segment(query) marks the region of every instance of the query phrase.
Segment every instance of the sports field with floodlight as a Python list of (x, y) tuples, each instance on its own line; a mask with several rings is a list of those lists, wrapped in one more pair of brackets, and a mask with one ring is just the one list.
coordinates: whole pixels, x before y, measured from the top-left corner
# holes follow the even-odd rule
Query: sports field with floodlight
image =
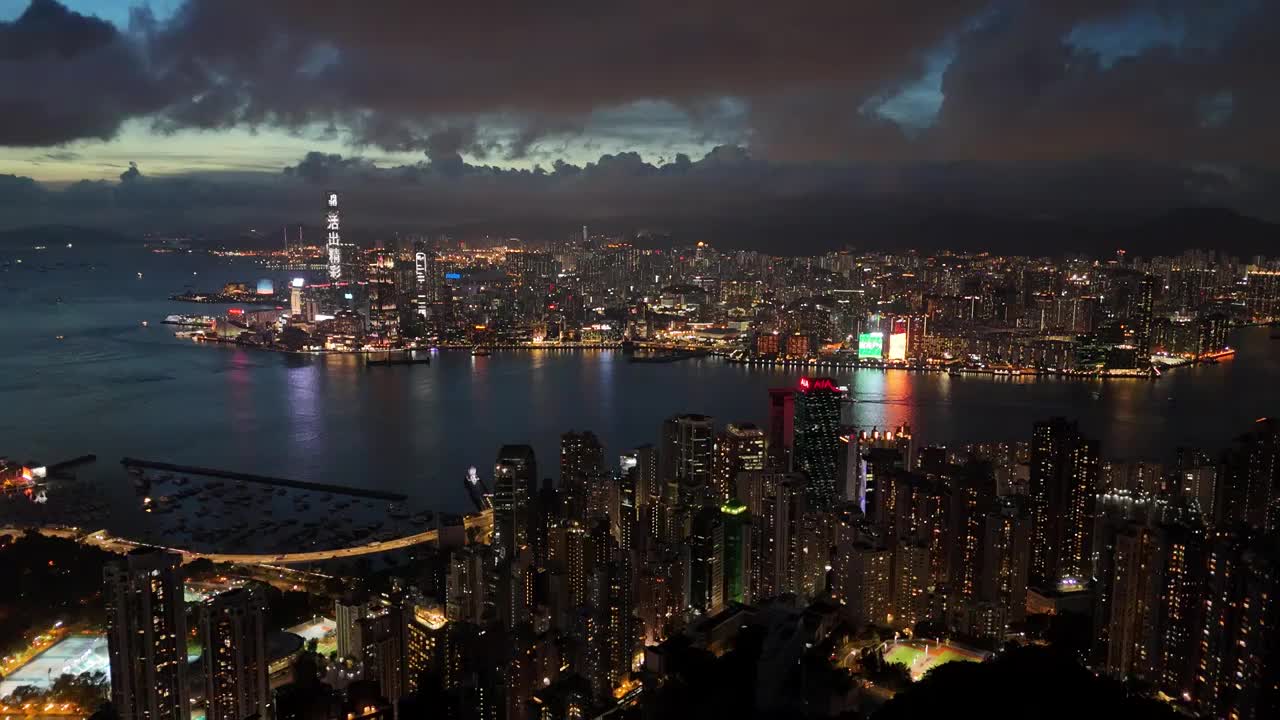
[(109, 674), (109, 660), (106, 637), (99, 635), (70, 635), (38, 655), (28, 663), (4, 678), (0, 685), (0, 697), (5, 697), (21, 686), (27, 685), (47, 690), (58, 676), (65, 674), (78, 675), (85, 672), (101, 671)]
[(907, 641), (890, 644), (884, 654), (886, 662), (906, 666), (913, 680), (918, 680), (932, 669), (946, 663), (959, 661), (968, 662), (980, 662), (987, 658), (987, 653), (946, 643), (941, 644), (927, 641)]

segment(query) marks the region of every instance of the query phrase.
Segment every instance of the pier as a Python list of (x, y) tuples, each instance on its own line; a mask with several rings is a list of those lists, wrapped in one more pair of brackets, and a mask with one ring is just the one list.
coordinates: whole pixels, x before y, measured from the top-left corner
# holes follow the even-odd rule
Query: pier
[(355, 497), (397, 503), (407, 501), (407, 496), (401, 494), (320, 483), (293, 480), (232, 471), (220, 470), (124, 457), (120, 463), (127, 468), (147, 469), (187, 475), (194, 475), (226, 479), (272, 486), (335, 494), (340, 494)]
[(71, 469), (84, 464), (95, 462), (98, 457), (94, 454), (87, 454), (51, 465), (47, 467), (47, 472), (51, 474)]
[(420, 356), (415, 354), (414, 351), (404, 351), (394, 356), (391, 352), (384, 353), (382, 357), (375, 357), (371, 354), (366, 355), (366, 359), (365, 363), (367, 367), (398, 366), (405, 365), (431, 364), (430, 354), (426, 353)]

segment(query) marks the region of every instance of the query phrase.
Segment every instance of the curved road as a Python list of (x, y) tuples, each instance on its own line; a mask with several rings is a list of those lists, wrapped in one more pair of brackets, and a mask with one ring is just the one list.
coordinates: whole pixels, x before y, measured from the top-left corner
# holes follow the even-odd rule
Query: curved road
[[(380, 553), (438, 541), (440, 532), (434, 529), (425, 532), (399, 538), (356, 546), (326, 550), (278, 554), (207, 553), (142, 543), (111, 537), (100, 531), (83, 537), (83, 542), (114, 552), (123, 552), (125, 548), (144, 546), (155, 547), (183, 554), (185, 563), (197, 559), (207, 559), (216, 563), (280, 565), (298, 564), (355, 557)], [(491, 508), (463, 517), (463, 524), (465, 532), (480, 528), (487, 537), (492, 531), (493, 520)]]

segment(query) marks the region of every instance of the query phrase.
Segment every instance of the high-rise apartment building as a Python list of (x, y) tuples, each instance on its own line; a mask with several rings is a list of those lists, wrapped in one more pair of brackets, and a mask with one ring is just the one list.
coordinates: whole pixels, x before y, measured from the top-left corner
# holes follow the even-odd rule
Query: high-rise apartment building
[(830, 509), (837, 499), (837, 472), (840, 429), (840, 411), (843, 394), (831, 378), (801, 378), (795, 397), (795, 445), (793, 466), (807, 475), (811, 506), (817, 509)]
[(728, 501), (733, 495), (735, 487), (735, 480), (739, 472), (763, 470), (767, 463), (767, 445), (765, 432), (752, 423), (730, 423), (723, 432), (716, 436), (713, 475), (713, 500), (718, 504)]
[(771, 467), (784, 472), (792, 469), (792, 455), (794, 447), (794, 409), (795, 391), (790, 388), (775, 388), (769, 390), (768, 456)]
[(928, 547), (922, 543), (911, 541), (902, 541), (897, 543), (893, 553), (893, 619), (891, 624), (895, 627), (913, 628), (916, 624), (928, 618), (928, 589), (931, 584)]
[(1260, 321), (1280, 317), (1280, 271), (1259, 269), (1246, 273), (1245, 306), (1246, 312), (1250, 319)]
[(1035, 425), (1032, 439), (1029, 487), (1032, 517), (1032, 582), (1047, 586), (1073, 579), (1077, 581), (1089, 577), (1092, 570), (1092, 539), (1094, 507), (1098, 484), (1098, 452), (1096, 444), (1081, 434), (1076, 423), (1055, 418)]
[(714, 461), (714, 419), (706, 415), (687, 414), (668, 418), (663, 425), (660, 458), (662, 470), (661, 479), (665, 486), (663, 493), (663, 503), (669, 511), (678, 505), (690, 506), (701, 503), (709, 489)]
[(841, 598), (846, 603), (855, 622), (862, 624), (889, 625), (892, 621), (893, 607), (893, 587), (892, 576), (893, 552), (888, 548), (863, 541), (859, 541), (847, 547), (842, 547), (837, 555), (835, 569), (841, 590)]
[(1145, 275), (1139, 282), (1133, 304), (1134, 344), (1136, 348), (1136, 355), (1138, 366), (1142, 367), (1149, 363), (1152, 347), (1151, 343), (1153, 318), (1153, 307), (1156, 278), (1151, 275)]
[(1274, 549), (1242, 537), (1226, 535), (1212, 542), (1206, 550), (1204, 583), (1200, 611), (1202, 615), (1195, 668), (1195, 687), (1191, 698), (1206, 716), (1246, 719), (1274, 718), (1280, 707), (1280, 660), (1275, 647), (1276, 628), (1280, 618), (1280, 566), (1277, 562)]
[(1245, 525), (1256, 529), (1272, 531), (1280, 530), (1280, 422), (1273, 418), (1261, 418), (1255, 422), (1250, 431), (1238, 437), (1231, 447), (1223, 453), (1215, 509), (1218, 526), (1226, 528), (1235, 525)]
[(1030, 517), (1021, 496), (1006, 496), (998, 499), (986, 515), (978, 587), (979, 600), (998, 604), (1005, 608), (1008, 622), (1022, 622), (1026, 613), (1026, 600), (1030, 562)]
[(693, 531), (687, 540), (688, 562), (686, 576), (687, 594), (690, 606), (703, 613), (709, 615), (717, 613), (724, 606), (724, 565), (725, 551), (724, 520), (718, 508), (704, 507), (695, 514), (692, 525)]
[(201, 604), (199, 614), (205, 676), (206, 717), (210, 720), (243, 720), (250, 717), (268, 718), (272, 711), (268, 682), (269, 659), (266, 649), (266, 601), (257, 587), (242, 587), (214, 595)]
[(188, 720), (190, 709), (187, 675), (187, 635), (179, 554), (140, 548), (105, 569), (105, 595), (107, 610), (112, 704), (122, 720)]
[(537, 469), (533, 449), (527, 445), (505, 445), (499, 450), (494, 471), (494, 495), (493, 500), (494, 530), (493, 545), (500, 561), (513, 558), (515, 550), (529, 544), (531, 519), (530, 506), (537, 488)]

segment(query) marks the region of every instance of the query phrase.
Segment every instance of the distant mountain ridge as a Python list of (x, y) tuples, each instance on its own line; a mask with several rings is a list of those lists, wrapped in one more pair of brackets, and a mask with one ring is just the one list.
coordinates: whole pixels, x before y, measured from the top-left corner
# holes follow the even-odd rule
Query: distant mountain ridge
[(7, 230), (0, 230), (0, 248), (14, 248), (84, 242), (99, 246), (104, 245), (125, 244), (142, 241), (113, 230), (66, 225), (39, 225)]
[[(677, 218), (634, 217), (587, 220), (591, 232), (633, 237), (642, 232), (637, 244), (647, 247), (670, 247), (671, 242), (684, 245), (703, 240), (722, 248), (739, 248), (786, 255), (811, 255), (848, 247), (858, 250), (916, 249), (927, 252), (946, 250), (1057, 257), (1071, 252), (1109, 259), (1121, 248), (1131, 256), (1177, 255), (1189, 249), (1213, 250), (1246, 260), (1256, 255), (1280, 256), (1280, 224), (1244, 215), (1230, 209), (1215, 207), (1180, 208), (1144, 217), (1091, 217), (1087, 216), (1033, 217), (901, 208), (879, 209), (853, 208), (837, 213), (804, 212), (805, 208), (795, 207), (754, 216), (722, 218), (681, 217)], [(486, 236), (539, 242), (579, 235), (583, 222), (541, 218), (513, 218), (438, 227), (379, 229), (372, 225), (352, 229), (353, 238), (364, 243), (399, 231), (432, 236), (444, 234), (469, 241)], [(0, 248), (83, 241), (98, 244), (141, 244), (142, 237), (111, 230), (59, 225), (44, 225), (0, 232)], [(196, 242), (204, 246), (266, 247), (284, 243), (281, 237), (269, 233), (253, 236), (230, 227), (206, 235), (225, 239)]]

